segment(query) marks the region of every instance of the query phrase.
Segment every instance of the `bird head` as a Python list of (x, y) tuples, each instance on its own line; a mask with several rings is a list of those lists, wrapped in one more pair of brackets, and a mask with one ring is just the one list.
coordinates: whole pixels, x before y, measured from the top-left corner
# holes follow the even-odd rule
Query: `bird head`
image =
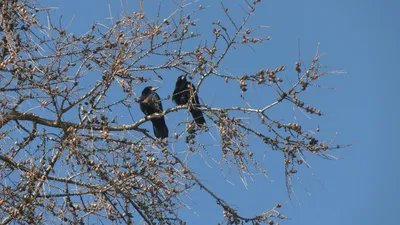
[(140, 98), (142, 101), (148, 96), (153, 93), (158, 89), (159, 89), (159, 87), (155, 87), (149, 86), (145, 88), (144, 88), (142, 92), (142, 94)]
[(186, 81), (187, 77), (186, 73), (185, 75), (181, 75), (179, 78), (180, 80), (185, 81)]
[(181, 87), (181, 88), (185, 86), (187, 82), (187, 75), (182, 75), (180, 76), (179, 76), (176, 82), (176, 87)]

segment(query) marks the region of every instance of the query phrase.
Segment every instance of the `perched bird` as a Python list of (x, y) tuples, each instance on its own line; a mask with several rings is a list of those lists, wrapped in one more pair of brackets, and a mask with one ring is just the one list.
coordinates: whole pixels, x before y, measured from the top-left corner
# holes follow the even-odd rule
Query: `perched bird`
[[(188, 103), (191, 96), (191, 93), (195, 93), (195, 89), (194, 85), (187, 81), (186, 76), (187, 75), (183, 75), (177, 78), (174, 92), (173, 93), (172, 100), (178, 105), (183, 105)], [(206, 123), (201, 110), (192, 108), (193, 107), (189, 107), (189, 111), (190, 111), (196, 123), (200, 126), (205, 125), (205, 122)], [(197, 93), (194, 97), (194, 98), (192, 103), (198, 106), (199, 102), (198, 96)]]
[[(140, 99), (139, 97), (140, 107), (141, 111), (147, 116), (152, 114), (155, 113), (162, 113), (163, 111), (162, 104), (159, 96), (155, 91), (159, 88), (157, 87), (153, 87), (149, 86), (143, 89)], [(158, 138), (163, 138), (161, 139), (168, 137), (168, 129), (165, 122), (164, 116), (160, 118), (155, 118), (151, 119), (153, 126), (154, 135)]]

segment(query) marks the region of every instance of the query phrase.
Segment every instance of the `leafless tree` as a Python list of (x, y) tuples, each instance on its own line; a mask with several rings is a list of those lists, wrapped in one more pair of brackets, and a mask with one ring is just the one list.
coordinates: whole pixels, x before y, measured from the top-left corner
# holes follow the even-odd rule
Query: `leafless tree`
[[(261, 0), (242, 1), (243, 15), (232, 15), (221, 2), (221, 17), (225, 17), (226, 24), (217, 20), (200, 32), (212, 32), (212, 38), (206, 39), (196, 28), (196, 12), (208, 9), (196, 2), (182, 2), (176, 5), (176, 11), (165, 17), (147, 18), (141, 4), (139, 13), (125, 12), (109, 26), (102, 23), (96, 23), (83, 35), (73, 34), (50, 14), (53, 9), (42, 7), (28, 0), (1, 0), (0, 17), (0, 92), (1, 99), (0, 116), (0, 216), (2, 224), (14, 223), (25, 224), (60, 223), (81, 224), (97, 222), (111, 222), (119, 224), (185, 224), (178, 212), (187, 206), (181, 196), (190, 195), (189, 189), (197, 188), (211, 196), (221, 208), (221, 216), (227, 224), (274, 224), (286, 218), (279, 213), (280, 205), (271, 203), (264, 212), (255, 212), (255, 216), (245, 216), (200, 181), (188, 162), (192, 152), (203, 152), (217, 162), (221, 168), (230, 168), (242, 179), (260, 174), (268, 177), (260, 162), (264, 153), (247, 144), (249, 136), (258, 138), (265, 149), (281, 151), (284, 156), (286, 183), (289, 195), (292, 195), (291, 179), (301, 165), (308, 165), (303, 156), (308, 153), (331, 158), (327, 151), (343, 147), (330, 140), (318, 140), (316, 128), (305, 128), (308, 124), (283, 123), (267, 114), (270, 109), (280, 107), (283, 103), (290, 104), (308, 116), (315, 117), (325, 115), (320, 110), (306, 103), (300, 96), (311, 87), (316, 87), (320, 78), (333, 73), (320, 65), (319, 49), (309, 65), (303, 65), (301, 59), (291, 68), (249, 68), (249, 74), (235, 74), (221, 65), (228, 54), (236, 54), (231, 50), (241, 45), (250, 47), (270, 40), (256, 32), (260, 29), (247, 26)], [(225, 88), (239, 86), (237, 90), (243, 98), (243, 104), (225, 108), (204, 104), (197, 106), (190, 101), (188, 105), (168, 107), (161, 113), (145, 116), (131, 123), (126, 123), (132, 105), (136, 103), (136, 85), (163, 78), (164, 72), (173, 70), (178, 74), (188, 74), (197, 91), (205, 90), (204, 81), (212, 77), (228, 83)], [(168, 139), (158, 140), (143, 125), (151, 119), (189, 109), (188, 107), (200, 108), (206, 116), (208, 128), (198, 128), (191, 119), (182, 119)], [(249, 84), (276, 90), (276, 99), (260, 108), (249, 107), (244, 96)], [(218, 134), (219, 154), (210, 153), (198, 137), (213, 132)], [(177, 152), (170, 146), (173, 142), (187, 143), (184, 152)], [(244, 115), (252, 119), (250, 123), (240, 117)], [(162, 96), (164, 101), (172, 96)]]

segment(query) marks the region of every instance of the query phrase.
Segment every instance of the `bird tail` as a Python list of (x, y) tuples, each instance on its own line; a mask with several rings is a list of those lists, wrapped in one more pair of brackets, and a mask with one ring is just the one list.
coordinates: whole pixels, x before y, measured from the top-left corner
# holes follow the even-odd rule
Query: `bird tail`
[(157, 138), (161, 138), (163, 139), (168, 137), (168, 132), (169, 134), (168, 128), (165, 121), (164, 117), (160, 118), (156, 118), (151, 120), (152, 121), (154, 134)]
[(206, 124), (206, 123), (205, 119), (201, 110), (194, 109), (190, 109), (190, 111), (197, 125), (202, 126)]

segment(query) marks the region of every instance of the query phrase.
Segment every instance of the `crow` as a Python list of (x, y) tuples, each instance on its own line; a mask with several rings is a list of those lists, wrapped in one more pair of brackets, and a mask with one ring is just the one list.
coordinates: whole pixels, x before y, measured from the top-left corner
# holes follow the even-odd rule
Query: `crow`
[[(173, 93), (172, 100), (178, 105), (183, 105), (188, 103), (190, 98), (191, 98), (191, 93), (195, 93), (195, 89), (194, 85), (187, 81), (186, 76), (187, 75), (181, 75), (183, 76), (179, 76), (176, 82), (175, 89)], [(190, 111), (196, 123), (200, 126), (202, 126), (206, 123), (201, 110), (192, 108), (193, 107), (189, 107), (189, 111)], [(197, 106), (199, 105), (199, 101), (197, 93), (194, 97), (194, 99), (193, 104)]]
[[(141, 111), (147, 116), (152, 114), (155, 113), (162, 113), (163, 111), (162, 104), (159, 96), (155, 91), (160, 87), (153, 87), (149, 86), (145, 88), (144, 89), (140, 98), (139, 97), (140, 107)], [(168, 128), (166, 125), (165, 120), (163, 115), (163, 117), (150, 119), (153, 125), (153, 128), (154, 134), (157, 138), (161, 138), (163, 139), (167, 137), (168, 137)]]

